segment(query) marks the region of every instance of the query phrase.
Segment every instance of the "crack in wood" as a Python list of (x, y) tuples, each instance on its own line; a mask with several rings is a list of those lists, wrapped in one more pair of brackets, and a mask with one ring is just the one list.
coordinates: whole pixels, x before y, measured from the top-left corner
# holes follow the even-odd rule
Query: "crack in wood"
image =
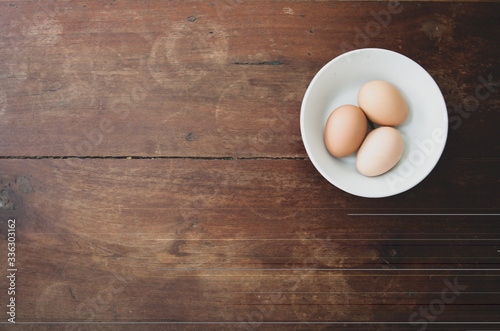
[(309, 157), (268, 157), (264, 156), (250, 157), (204, 157), (182, 156), (158, 156), (154, 157), (148, 156), (0, 156), (0, 160), (4, 159), (21, 160), (29, 159), (33, 160), (42, 159), (57, 159), (61, 160), (72, 159), (125, 159), (129, 160), (134, 159), (183, 159), (190, 160), (188, 159), (197, 160), (309, 160)]
[(286, 65), (286, 63), (277, 62), (273, 61), (265, 61), (261, 62), (235, 62), (232, 64), (237, 65)]

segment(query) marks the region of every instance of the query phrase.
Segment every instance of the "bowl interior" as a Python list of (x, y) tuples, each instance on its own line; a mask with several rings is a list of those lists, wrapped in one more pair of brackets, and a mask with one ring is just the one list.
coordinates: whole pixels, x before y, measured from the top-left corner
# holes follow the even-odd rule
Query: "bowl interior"
[[(339, 188), (351, 194), (366, 197), (383, 197), (401, 193), (416, 185), (428, 175), (439, 159), (445, 146), (448, 127), (447, 109), (441, 91), (433, 79), (422, 67), (412, 60), (396, 52), (380, 49), (361, 49), (346, 53), (332, 60), (318, 72), (307, 89), (301, 108), (301, 128), (302, 138), (308, 154), (315, 167), (326, 179)], [(358, 172), (355, 165), (356, 154), (343, 158), (335, 158), (328, 152), (324, 143), (324, 128), (328, 117), (335, 108), (345, 104), (353, 104), (357, 106), (357, 94), (362, 85), (371, 80), (384, 80), (396, 86), (406, 99), (409, 113), (405, 122), (396, 128), (402, 133), (405, 144), (405, 150), (401, 159), (395, 167), (385, 174), (375, 177), (366, 177)]]

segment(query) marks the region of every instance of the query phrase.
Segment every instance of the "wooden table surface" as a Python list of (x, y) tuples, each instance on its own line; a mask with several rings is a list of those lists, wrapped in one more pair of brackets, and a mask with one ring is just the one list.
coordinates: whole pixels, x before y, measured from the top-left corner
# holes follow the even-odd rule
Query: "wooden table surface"
[[(431, 2), (181, 1), (128, 0), (88, 1), (0, 1), (0, 296), (1, 330), (384, 330), (492, 330), (500, 328), (500, 182), (499, 178), (500, 2)], [(299, 125), (300, 106), (306, 88), (318, 69), (347, 50), (375, 46), (396, 51), (422, 64), (439, 85), (449, 109), (449, 134), (444, 154), (431, 174), (415, 188), (391, 198), (371, 199), (352, 196), (329, 184), (314, 168), (303, 147)], [(8, 321), (9, 315), (11, 298), (15, 298), (15, 325)], [(15, 246), (15, 261), (7, 254)]]

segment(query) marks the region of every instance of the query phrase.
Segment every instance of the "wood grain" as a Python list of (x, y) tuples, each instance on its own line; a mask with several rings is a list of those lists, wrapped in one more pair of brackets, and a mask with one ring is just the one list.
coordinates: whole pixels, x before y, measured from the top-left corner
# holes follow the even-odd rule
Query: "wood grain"
[[(499, 3), (431, 3), (424, 5), (404, 2), (395, 7), (391, 3), (314, 2), (250, 2), (110, 1), (35, 2), (22, 1), (14, 3), (1, 2), (0, 43), (2, 50), (0, 61), (1, 118), (0, 127), (0, 156), (93, 156), (302, 157), (306, 156), (300, 137), (299, 114), (302, 97), (313, 75), (330, 60), (348, 50), (361, 47), (376, 47), (394, 50), (412, 58), (429, 71), (440, 87), (450, 108), (450, 132), (444, 158), (484, 158), (499, 157), (498, 146), (479, 148), (495, 138), (498, 104), (499, 48), (494, 46), (498, 41), (500, 14)], [(480, 101), (474, 112), (464, 110), (464, 103), (473, 107), (476, 87), (481, 86), (481, 78), (491, 80), (489, 97)], [(392, 10), (386, 27), (377, 26), (375, 15)]]
[[(497, 328), (499, 312), (499, 175), (498, 116), (500, 4), (496, 2), (453, 2), (247, 1), (0, 1), (0, 261), (7, 256), (7, 220), (16, 218), (16, 275), (17, 325), (0, 320), (0, 330), (432, 330), (469, 330)], [(398, 51), (422, 65), (438, 83), (449, 107), (450, 127), (446, 150), (433, 172), (413, 189), (390, 198), (368, 199), (351, 196), (328, 183), (315, 169), (304, 151), (299, 128), (300, 103), (312, 76), (330, 60), (348, 50), (362, 47), (378, 47)], [(0, 302), (6, 305), (8, 284), (6, 264), (0, 264)], [(385, 12), (393, 11), (386, 27), (369, 31)]]
[[(87, 159), (78, 164), (62, 160), (0, 160), (2, 201), (1, 219), (17, 219), (19, 310), (23, 321), (135, 322), (274, 321), (332, 322), (337, 321), (407, 322), (412, 314), (439, 297), (447, 281), (468, 287), (439, 317), (443, 321), (494, 321), (497, 312), (498, 271), (486, 271), (499, 265), (497, 216), (363, 217), (349, 214), (391, 211), (446, 213), (450, 211), (498, 213), (499, 195), (490, 195), (500, 187), (495, 171), (499, 165), (497, 160), (482, 161), (484, 172), (476, 172), (477, 161), (445, 161), (432, 178), (408, 192), (389, 199), (365, 199), (347, 195), (325, 182), (307, 160), (195, 160), (191, 159), (99, 160)], [(440, 183), (456, 183), (445, 199), (441, 197)], [(258, 324), (233, 324), (238, 329), (262, 327)], [(305, 327), (329, 328), (329, 324)], [(474, 196), (469, 193), (472, 184), (475, 188)], [(8, 286), (4, 277), (0, 286)]]

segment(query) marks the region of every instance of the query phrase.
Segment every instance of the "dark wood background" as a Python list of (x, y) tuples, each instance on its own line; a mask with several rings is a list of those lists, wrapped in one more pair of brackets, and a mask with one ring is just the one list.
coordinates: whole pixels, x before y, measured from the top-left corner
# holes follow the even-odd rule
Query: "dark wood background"
[[(1, 1), (0, 6), (0, 257), (1, 329), (52, 330), (132, 330), (145, 329), (282, 330), (338, 329), (361, 330), (491, 330), (500, 328), (499, 105), (500, 75), (500, 4), (496, 2), (402, 2), (394, 8), (387, 25), (377, 27), (374, 13), (388, 10), (388, 2), (220, 1)], [(322, 178), (308, 159), (300, 137), (299, 120), (301, 100), (311, 79), (324, 64), (348, 50), (364, 47), (384, 48), (400, 52), (421, 64), (439, 84), (449, 108), (450, 127), (446, 150), (433, 172), (420, 184), (401, 195), (380, 199), (366, 199), (345, 194)], [(16, 327), (7, 323), (7, 219), (16, 218)], [(450, 283), (459, 284), (459, 291), (442, 306), (442, 293)], [(370, 216), (352, 214), (392, 214)]]

